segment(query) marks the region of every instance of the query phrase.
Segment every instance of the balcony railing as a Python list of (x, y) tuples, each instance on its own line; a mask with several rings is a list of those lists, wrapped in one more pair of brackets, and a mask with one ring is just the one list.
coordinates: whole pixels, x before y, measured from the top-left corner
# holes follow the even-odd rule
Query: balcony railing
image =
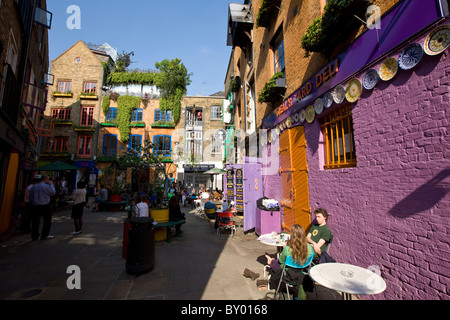
[(40, 110), (45, 110), (47, 102), (47, 94), (48, 92), (46, 88), (43, 88), (37, 85), (35, 85), (28, 83), (25, 88), (24, 91), (22, 100), (22, 104), (31, 108), (34, 108)]
[(39, 115), (36, 120), (36, 122), (35, 127), (38, 135), (42, 137), (44, 137), (53, 138), (54, 132), (54, 124), (53, 119), (51, 116)]

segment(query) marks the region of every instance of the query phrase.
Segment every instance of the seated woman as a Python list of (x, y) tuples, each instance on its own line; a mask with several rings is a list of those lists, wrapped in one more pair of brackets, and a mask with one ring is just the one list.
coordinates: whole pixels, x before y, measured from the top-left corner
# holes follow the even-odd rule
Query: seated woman
[(278, 259), (271, 257), (266, 253), (267, 263), (270, 267), (271, 280), (270, 287), (276, 287), (280, 278), (282, 270), (288, 256), (291, 256), (294, 261), (299, 265), (303, 265), (307, 260), (314, 252), (313, 248), (307, 241), (305, 232), (303, 228), (299, 224), (294, 224), (291, 228), (290, 240), (286, 243), (284, 245), (283, 251)]
[[(169, 220), (172, 221), (176, 221), (185, 220), (185, 214), (181, 212), (181, 210), (180, 206), (178, 202), (178, 198), (175, 194), (174, 196), (172, 196), (169, 202)], [(176, 230), (176, 236), (181, 234), (182, 233), (181, 228), (181, 224), (179, 224), (175, 226)]]

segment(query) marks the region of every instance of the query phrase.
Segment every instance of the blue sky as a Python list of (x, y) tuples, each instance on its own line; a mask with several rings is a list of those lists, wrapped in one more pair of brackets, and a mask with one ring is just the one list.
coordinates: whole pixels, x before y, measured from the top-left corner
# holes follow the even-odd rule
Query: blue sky
[[(226, 46), (228, 7), (229, 0), (175, 0), (167, 1), (145, 0), (130, 0), (126, 1), (112, 0), (47, 0), (48, 11), (53, 13), (52, 27), (49, 33), (50, 60), (53, 60), (79, 40), (96, 44), (108, 43), (120, 53), (134, 51), (133, 63), (130, 68), (154, 69), (155, 63), (167, 59), (179, 58), (189, 71), (193, 73), (192, 82), (188, 89), (187, 95), (209, 95), (224, 90), (224, 81), (231, 51), (231, 47)], [(68, 19), (72, 17), (72, 12), (67, 14), (67, 8), (73, 4), (80, 8), (80, 29), (68, 29), (67, 24)]]

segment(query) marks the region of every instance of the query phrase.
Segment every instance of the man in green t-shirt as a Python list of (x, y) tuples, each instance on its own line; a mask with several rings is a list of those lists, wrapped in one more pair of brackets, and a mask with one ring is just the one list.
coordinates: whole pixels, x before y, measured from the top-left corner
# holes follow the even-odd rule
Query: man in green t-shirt
[(331, 231), (326, 223), (328, 216), (328, 214), (326, 210), (322, 208), (319, 208), (314, 211), (316, 218), (317, 224), (312, 226), (310, 231), (307, 237), (307, 241), (311, 244), (315, 252), (315, 256), (314, 259), (318, 259), (320, 257), (321, 253), (325, 251), (328, 245), (332, 238), (332, 234)]

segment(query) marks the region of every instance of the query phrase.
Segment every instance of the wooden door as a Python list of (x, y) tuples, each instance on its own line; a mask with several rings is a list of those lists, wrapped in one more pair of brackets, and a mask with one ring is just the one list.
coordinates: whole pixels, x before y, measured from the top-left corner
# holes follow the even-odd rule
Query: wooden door
[(283, 187), (283, 199), (281, 204), (284, 209), (284, 228), (289, 231), (293, 224), (299, 224), (308, 232), (311, 224), (311, 220), (309, 200), (308, 175), (308, 169), (306, 155), (306, 143), (303, 126), (298, 126), (284, 132), (280, 137), (280, 174), (282, 175)]

